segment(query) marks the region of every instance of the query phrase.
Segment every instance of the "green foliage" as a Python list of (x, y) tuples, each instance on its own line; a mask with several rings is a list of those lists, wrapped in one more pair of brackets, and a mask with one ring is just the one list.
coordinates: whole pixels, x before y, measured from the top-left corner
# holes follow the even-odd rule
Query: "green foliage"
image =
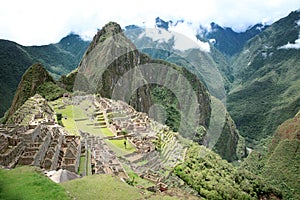
[(185, 162), (175, 167), (174, 171), (177, 175), (198, 192), (200, 196), (209, 199), (259, 199), (265, 197), (276, 196), (280, 198), (282, 194), (277, 189), (273, 188), (269, 185), (261, 178), (245, 170), (238, 170), (224, 160), (222, 160), (220, 156), (202, 146), (194, 144), (188, 149)]
[(278, 126), (289, 118), (293, 117), (300, 108), (300, 97), (299, 93), (300, 85), (299, 79), (300, 61), (300, 56), (299, 49), (280, 49), (283, 45), (294, 42), (298, 37), (300, 27), (295, 23), (299, 18), (299, 12), (292, 12), (290, 15), (271, 25), (270, 27), (247, 42), (243, 50), (233, 63), (235, 80), (233, 89), (229, 94), (227, 101), (228, 105), (228, 109), (232, 116), (242, 136), (244, 136), (248, 145), (253, 148), (261, 139), (272, 135)]
[(249, 170), (264, 177), (269, 183), (281, 189), (283, 193), (283, 199), (300, 199), (300, 183), (299, 185), (300, 176), (299, 172), (300, 164), (299, 148), (300, 144), (299, 138), (300, 126), (299, 119), (300, 116), (296, 115), (295, 117), (286, 121), (278, 127), (269, 145), (269, 150), (264, 153), (259, 153), (255, 151), (250, 154), (246, 160), (242, 163), (241, 167)]
[(58, 80), (58, 84), (63, 88), (70, 92), (74, 91), (73, 90), (74, 85), (76, 77), (78, 72), (76, 71), (71, 72), (70, 74), (66, 75), (62, 75), (60, 79)]
[(28, 67), (32, 64), (30, 56), (26, 52), (23, 47), (13, 42), (8, 41), (4, 40), (0, 40), (0, 97), (0, 116), (1, 118), (10, 106), (14, 96), (15, 91), (17, 88), (22, 76)]
[(124, 136), (128, 134), (128, 131), (126, 129), (122, 129), (121, 132)]
[(22, 167), (18, 167), (12, 170), (0, 169), (0, 199), (22, 199), (26, 200), (53, 199), (53, 200), (60, 199), (65, 200), (70, 199), (67, 194), (63, 187), (53, 182), (49, 179), (43, 175), (41, 171), (34, 167), (24, 166)]
[(46, 70), (40, 63), (35, 63), (37, 64), (34, 64), (27, 70), (26, 71), (22, 77), (15, 95), (11, 106), (7, 114), (6, 119), (9, 119), (19, 107), (25, 103), (29, 98), (35, 95), (37, 91), (39, 86), (40, 86), (46, 82), (54, 82), (53, 78), (52, 78)]
[(37, 93), (44, 97), (46, 100), (51, 101), (55, 100), (63, 96), (64, 93), (66, 93), (66, 90), (63, 89), (56, 85), (55, 83), (51, 82), (46, 82), (44, 83), (38, 87), (36, 93)]
[(166, 113), (166, 122), (165, 120), (166, 125), (170, 127), (175, 132), (177, 132), (179, 128), (181, 116), (179, 108), (178, 101), (174, 93), (168, 89), (167, 88), (156, 85), (152, 85), (151, 90), (151, 98), (155, 104), (161, 105), (164, 109)]
[(262, 176), (272, 184), (282, 189), (283, 193), (285, 199), (300, 199), (300, 183), (299, 185), (300, 175), (299, 171), (300, 165), (300, 155), (299, 151), (300, 141), (298, 140), (288, 140), (288, 139), (280, 142), (274, 151), (269, 157), (262, 171)]

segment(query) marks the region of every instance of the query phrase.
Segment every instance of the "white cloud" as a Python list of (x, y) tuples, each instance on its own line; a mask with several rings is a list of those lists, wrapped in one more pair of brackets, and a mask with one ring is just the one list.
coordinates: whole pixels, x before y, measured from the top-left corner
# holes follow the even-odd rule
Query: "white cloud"
[(273, 22), (287, 15), (292, 11), (300, 8), (300, 4), (299, 0), (242, 0), (238, 1), (234, 0), (215, 0), (207, 1), (201, 0), (167, 1), (155, 0), (151, 1), (145, 0), (107, 1), (87, 0), (83, 1), (75, 0), (54, 0), (50, 1), (30, 0), (11, 0), (1, 2), (0, 13), (0, 38), (13, 40), (24, 45), (34, 45), (47, 44), (52, 42), (56, 42), (71, 31), (83, 34), (88, 34), (91, 38), (96, 31), (108, 22), (113, 21), (120, 23), (123, 27), (130, 24), (145, 25), (150, 28), (153, 28), (154, 19), (158, 16), (166, 20), (172, 20), (184, 19), (195, 24), (201, 24), (206, 25), (213, 21), (223, 26), (233, 27), (234, 30), (244, 30), (249, 26), (259, 22)]
[(282, 46), (277, 49), (300, 49), (300, 38), (296, 40), (295, 43), (289, 43), (288, 41), (288, 44)]
[(175, 44), (174, 48), (180, 50), (186, 50), (192, 48), (198, 48), (203, 51), (209, 52), (210, 50), (210, 46), (208, 42), (204, 42), (197, 40), (196, 35), (199, 27), (194, 24), (189, 24), (186, 22), (182, 23), (178, 23), (176, 26), (172, 26), (168, 29), (171, 31), (175, 33), (179, 33), (180, 34), (175, 34)]

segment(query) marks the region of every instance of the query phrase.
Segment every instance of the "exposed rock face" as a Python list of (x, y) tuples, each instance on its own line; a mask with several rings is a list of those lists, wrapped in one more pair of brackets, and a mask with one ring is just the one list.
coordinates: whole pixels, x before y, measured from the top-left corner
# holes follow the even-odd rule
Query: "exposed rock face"
[(12, 103), (7, 116), (7, 119), (12, 116), (19, 107), (24, 104), (27, 99), (33, 96), (36, 92), (38, 87), (44, 83), (47, 82), (53, 82), (54, 84), (54, 79), (50, 76), (46, 69), (39, 63), (35, 63), (37, 64), (32, 65), (24, 74), (19, 84)]
[[(138, 51), (135, 46), (124, 34), (120, 26), (114, 22), (110, 22), (101, 29), (95, 36), (84, 56), (78, 68), (78, 74), (83, 74), (89, 82), (89, 86), (90, 91), (99, 93), (103, 97), (120, 99), (132, 105), (136, 110), (147, 113), (153, 104), (156, 104), (151, 97), (151, 91), (159, 85), (170, 89), (177, 87), (176, 91), (172, 91), (177, 98), (183, 97), (187, 99), (191, 96), (187, 91), (187, 88), (183, 88), (185, 80), (190, 85), (197, 101), (197, 110), (199, 110), (199, 114), (196, 118), (197, 123), (208, 127), (209, 123), (211, 110), (210, 105), (210, 97), (204, 85), (199, 81), (195, 75), (191, 74), (188, 70), (168, 63), (163, 61), (153, 60), (148, 56)], [(196, 109), (191, 105), (187, 112), (191, 112)], [(178, 109), (182, 109), (183, 105), (174, 105)], [(167, 104), (172, 104), (175, 102), (167, 102)], [(74, 88), (77, 85), (75, 80)]]
[[(78, 68), (78, 74), (83, 74), (89, 82), (89, 89), (95, 92), (99, 92), (104, 97), (111, 98), (113, 90), (119, 78), (127, 72), (143, 62), (150, 60), (147, 56), (140, 54), (130, 40), (125, 37), (120, 26), (114, 22), (110, 22), (99, 31), (95, 36), (84, 56)], [(132, 96), (133, 99), (141, 99), (140, 101), (132, 102), (138, 110), (146, 112), (151, 104), (149, 89), (149, 87), (145, 85), (137, 90)], [(76, 79), (74, 85), (74, 89), (78, 85), (82, 85), (80, 80)]]

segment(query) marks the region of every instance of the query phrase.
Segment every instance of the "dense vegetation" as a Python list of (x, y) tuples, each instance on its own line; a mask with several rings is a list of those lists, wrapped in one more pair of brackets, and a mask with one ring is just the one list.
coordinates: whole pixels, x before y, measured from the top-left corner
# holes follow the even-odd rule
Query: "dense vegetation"
[(272, 25), (249, 41), (248, 41), (243, 50), (234, 62), (234, 73), (235, 77), (234, 88), (229, 94), (228, 99), (228, 108), (241, 134), (245, 137), (248, 144), (253, 147), (259, 143), (261, 139), (272, 135), (278, 126), (287, 119), (293, 117), (300, 108), (300, 76), (299, 72), (300, 68), (300, 56), (299, 49), (282, 49), (281, 47), (286, 44), (295, 42), (299, 35), (300, 27), (296, 24), (300, 17), (300, 12), (293, 12), (288, 16), (280, 20)]
[(0, 116), (1, 118), (10, 106), (16, 90), (20, 80), (22, 76), (28, 67), (32, 64), (30, 56), (17, 44), (9, 41), (4, 40), (0, 40), (0, 97)]
[(257, 199), (266, 198), (268, 199), (278, 197), (276, 198), (281, 198), (281, 192), (277, 189), (270, 186), (261, 178), (245, 170), (241, 170), (237, 169), (225, 161), (221, 159), (221, 157), (215, 153), (204, 147), (194, 144), (188, 149), (185, 161), (174, 169), (176, 174), (199, 193), (199, 195), (205, 199)]
[(300, 111), (296, 116), (286, 121), (278, 127), (269, 145), (269, 149), (264, 152), (259, 152), (253, 151), (250, 155), (243, 163), (241, 167), (248, 169), (254, 173), (263, 177), (273, 185), (276, 186), (282, 190), (284, 199), (300, 199), (300, 192), (299, 183), (300, 177), (299, 173), (300, 163), (299, 149), (300, 143)]

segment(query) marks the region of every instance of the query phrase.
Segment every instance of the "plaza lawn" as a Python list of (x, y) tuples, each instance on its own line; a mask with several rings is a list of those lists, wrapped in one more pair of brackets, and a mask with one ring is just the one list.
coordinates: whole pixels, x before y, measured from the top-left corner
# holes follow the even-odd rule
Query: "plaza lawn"
[(114, 134), (107, 128), (101, 128), (100, 130), (103, 135), (108, 136), (114, 136)]
[(119, 156), (123, 156), (127, 154), (132, 153), (136, 150), (134, 146), (129, 142), (127, 140), (126, 149), (125, 148), (124, 144), (124, 140), (105, 140), (108, 146)]
[(76, 124), (74, 120), (73, 110), (73, 106), (72, 105), (68, 105), (64, 109), (60, 109), (56, 112), (58, 112), (62, 113), (63, 119), (62, 117), (62, 122), (65, 128), (68, 132), (70, 134), (75, 135), (79, 135), (79, 133)]
[(38, 168), (27, 166), (22, 166), (11, 170), (1, 169), (0, 172), (0, 199), (11, 199), (34, 200), (45, 199), (54, 200), (59, 199), (64, 200), (69, 199), (67, 194), (63, 187), (53, 182), (42, 174), (42, 172)]

